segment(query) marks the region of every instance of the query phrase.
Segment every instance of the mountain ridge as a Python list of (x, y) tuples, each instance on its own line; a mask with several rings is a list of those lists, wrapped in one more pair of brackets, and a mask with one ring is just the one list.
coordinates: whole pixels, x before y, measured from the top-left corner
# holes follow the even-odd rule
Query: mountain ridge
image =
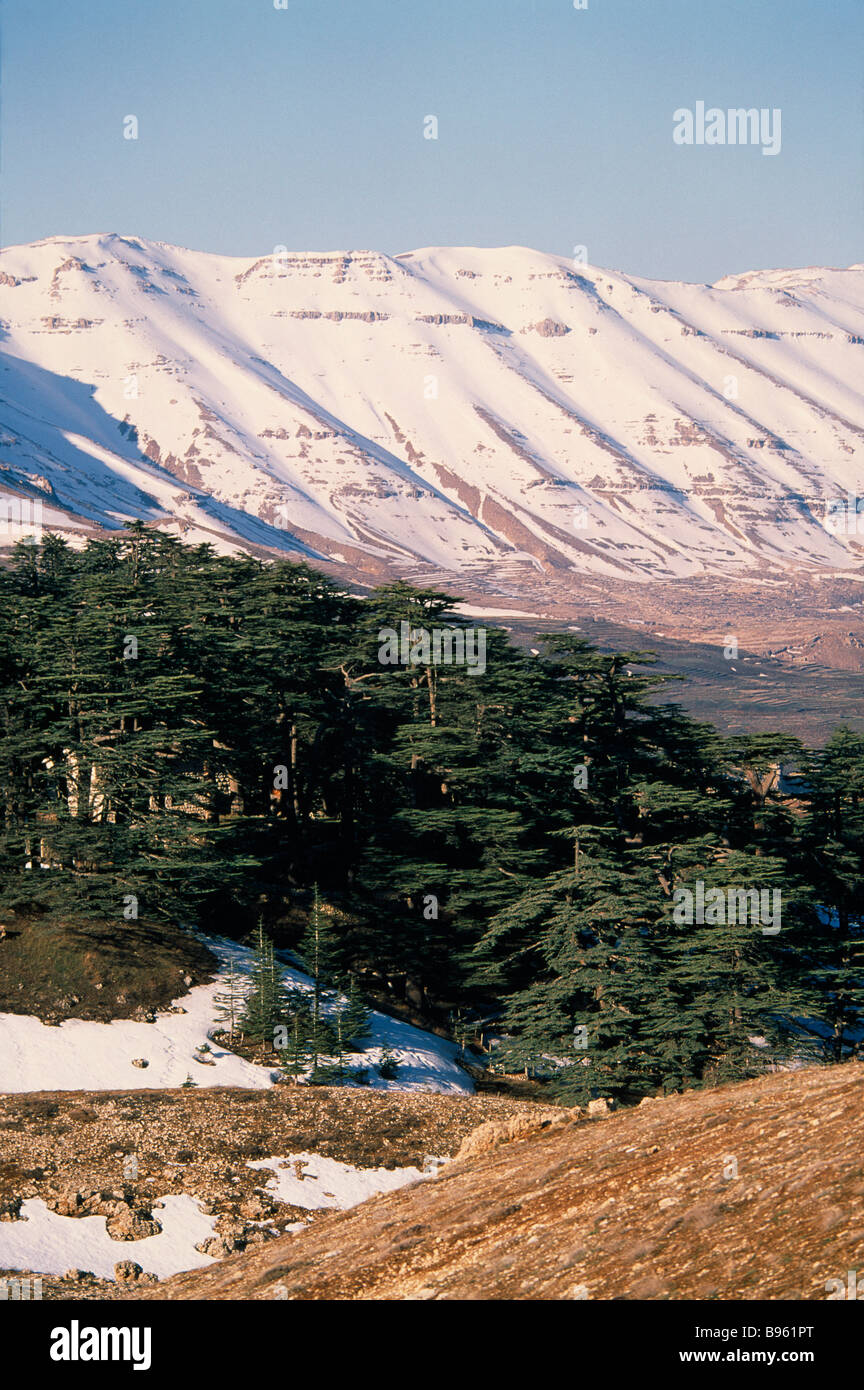
[(705, 286), (632, 277), (525, 248), (425, 248), (392, 256), (373, 251), (295, 253), (281, 247), (263, 257), (227, 257), (116, 234), (49, 239), (0, 251), (0, 488), (8, 497), (42, 501), (44, 525), (80, 537), (135, 517), (199, 541), (333, 565), (362, 582), (423, 571), (506, 577), (525, 593), (539, 573), (627, 581), (859, 569), (864, 545), (837, 505), (864, 491), (864, 399), (854, 386), (864, 361), (864, 267), (750, 271)]

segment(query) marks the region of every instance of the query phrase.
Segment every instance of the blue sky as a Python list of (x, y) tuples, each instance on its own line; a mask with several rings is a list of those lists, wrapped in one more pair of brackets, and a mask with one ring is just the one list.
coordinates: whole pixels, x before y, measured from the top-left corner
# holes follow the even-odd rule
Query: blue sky
[[(285, 11), (257, 0), (3, 0), (0, 228), (4, 245), (60, 234), (117, 231), (229, 254), (260, 255), (283, 243), (293, 250), (374, 248), (393, 253), (431, 244), (527, 245), (566, 255), (585, 244), (591, 262), (656, 277), (707, 280), (750, 267), (864, 261), (864, 3), (860, 0), (594, 0), (578, 12), (570, 0), (289, 0)], [(783, 148), (776, 158), (751, 147), (679, 147), (672, 140), (673, 112), (703, 100), (708, 106), (781, 108)], [(424, 116), (438, 116), (439, 140), (423, 139)], [(123, 139), (123, 117), (137, 115), (139, 139)]]

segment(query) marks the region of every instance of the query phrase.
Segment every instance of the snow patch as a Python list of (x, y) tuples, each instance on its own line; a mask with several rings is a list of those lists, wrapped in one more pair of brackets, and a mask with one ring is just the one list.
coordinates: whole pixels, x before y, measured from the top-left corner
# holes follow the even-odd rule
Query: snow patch
[[(201, 1088), (223, 1086), (263, 1089), (273, 1086), (279, 1071), (278, 1053), (271, 1066), (256, 1065), (209, 1041), (209, 1035), (221, 1028), (215, 994), (222, 992), (230, 961), (238, 973), (250, 974), (253, 951), (227, 939), (200, 938), (219, 959), (220, 971), (211, 983), (197, 987), (173, 1002), (186, 1012), (158, 1014), (153, 1024), (119, 1019), (107, 1023), (71, 1019), (53, 1027), (30, 1015), (0, 1013), (0, 1092), (160, 1089), (180, 1087), (189, 1076)], [(398, 1065), (394, 1079), (371, 1078), (372, 1089), (417, 1090), (470, 1094), (474, 1085), (455, 1061), (459, 1046), (378, 1012), (371, 1013), (368, 1046), (347, 1058), (348, 1065), (374, 1068), (388, 1048)], [(310, 977), (285, 966), (282, 973), (293, 986), (312, 993)], [(132, 1059), (147, 1061), (147, 1067), (134, 1067)]]
[(377, 1194), (396, 1190), (408, 1184), (424, 1179), (430, 1174), (415, 1167), (363, 1169), (315, 1154), (302, 1153), (282, 1158), (276, 1157), (247, 1163), (250, 1168), (271, 1171), (274, 1177), (269, 1179), (271, 1195), (280, 1202), (312, 1211), (327, 1209), (346, 1210)]
[(101, 1278), (115, 1280), (114, 1267), (120, 1261), (131, 1260), (161, 1279), (186, 1270), (207, 1266), (217, 1262), (194, 1248), (213, 1235), (217, 1217), (204, 1214), (197, 1200), (189, 1195), (165, 1195), (154, 1203), (153, 1218), (163, 1228), (159, 1234), (132, 1241), (113, 1240), (107, 1231), (106, 1216), (67, 1217), (52, 1212), (39, 1197), (22, 1202), (20, 1220), (0, 1223), (0, 1268), (31, 1271), (42, 1274), (61, 1275), (72, 1268), (88, 1271)]

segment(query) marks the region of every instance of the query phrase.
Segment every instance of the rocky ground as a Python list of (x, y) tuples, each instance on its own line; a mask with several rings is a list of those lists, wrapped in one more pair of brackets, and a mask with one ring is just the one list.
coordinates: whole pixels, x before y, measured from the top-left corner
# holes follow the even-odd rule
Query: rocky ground
[[(152, 1206), (155, 1196), (186, 1193), (200, 1200), (206, 1212), (218, 1215), (217, 1234), (204, 1253), (221, 1256), (262, 1246), (299, 1220), (321, 1221), (325, 1216), (273, 1201), (261, 1172), (247, 1167), (247, 1161), (309, 1151), (363, 1168), (422, 1166), (427, 1157), (454, 1155), (467, 1135), (486, 1122), (501, 1123), (546, 1112), (546, 1107), (500, 1096), (450, 1097), (424, 1093), (370, 1092), (341, 1088), (282, 1086), (267, 1092), (230, 1089), (77, 1093), (62, 1092), (0, 1096), (0, 1221), (15, 1219), (23, 1200), (38, 1196), (56, 1213), (70, 1216), (103, 1215), (117, 1246), (120, 1284), (87, 1276), (86, 1271), (70, 1271), (66, 1278), (43, 1277), (43, 1299), (108, 1299), (118, 1296), (123, 1283), (136, 1282), (126, 1243), (158, 1232)], [(21, 1271), (0, 1271), (20, 1278)]]
[[(651, 1101), (634, 1110), (597, 1118), (568, 1112), (524, 1136), (529, 1117), (487, 1113), (509, 1122), (474, 1136), (461, 1156), (432, 1179), (371, 1200), (349, 1211), (324, 1215), (304, 1232), (274, 1240), (204, 1270), (179, 1275), (158, 1285), (129, 1288), (120, 1296), (167, 1299), (504, 1300), (825, 1300), (827, 1282), (864, 1266), (864, 1177), (861, 1160), (864, 1064), (852, 1063), (832, 1068), (778, 1073), (746, 1083)], [(428, 1098), (433, 1111), (477, 1120), (490, 1101), (449, 1102)], [(393, 1136), (393, 1152), (408, 1155), (407, 1135)], [(447, 1130), (454, 1143), (458, 1126)]]

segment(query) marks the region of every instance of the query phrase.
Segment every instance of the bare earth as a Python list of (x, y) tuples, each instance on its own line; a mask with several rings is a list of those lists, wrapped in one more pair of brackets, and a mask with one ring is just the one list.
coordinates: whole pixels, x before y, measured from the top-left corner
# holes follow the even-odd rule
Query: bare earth
[(451, 1163), (439, 1175), (346, 1212), (327, 1214), (304, 1232), (278, 1239), (202, 1271), (185, 1273), (158, 1285), (131, 1287), (120, 1296), (150, 1299), (428, 1300), (610, 1300), (826, 1300), (826, 1282), (864, 1264), (864, 1177), (861, 1160), (864, 1065), (851, 1063), (839, 1067), (782, 1073), (716, 1090), (667, 1098), (601, 1119), (560, 1117), (556, 1126)]
[[(455, 1155), (465, 1138), (481, 1124), (544, 1114), (544, 1106), (502, 1096), (451, 1097), (429, 1094), (281, 1085), (266, 1091), (223, 1088), (156, 1091), (15, 1094), (0, 1096), (0, 1221), (17, 1220), (23, 1199), (38, 1197), (53, 1211), (70, 1217), (105, 1216), (109, 1233), (117, 1242), (116, 1262), (135, 1258), (134, 1240), (157, 1232), (152, 1203), (161, 1194), (190, 1194), (218, 1219), (216, 1230), (221, 1246), (213, 1255), (250, 1249), (280, 1234), (292, 1221), (323, 1218), (272, 1199), (261, 1171), (248, 1167), (248, 1161), (311, 1152), (362, 1168), (422, 1167), (426, 1157)], [(85, 1276), (87, 1271), (43, 1278), (43, 1299), (111, 1299), (118, 1295), (117, 1283)], [(0, 1277), (20, 1273), (0, 1269)]]

